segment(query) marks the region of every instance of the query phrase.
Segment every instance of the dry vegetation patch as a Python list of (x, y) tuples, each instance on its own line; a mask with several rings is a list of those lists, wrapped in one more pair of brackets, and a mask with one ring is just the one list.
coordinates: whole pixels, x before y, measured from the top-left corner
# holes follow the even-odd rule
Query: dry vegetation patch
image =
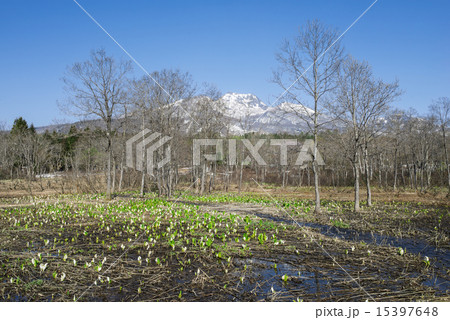
[(0, 208), (0, 298), (7, 301), (67, 301), (71, 300), (94, 301), (354, 301), (376, 300), (381, 301), (446, 300), (449, 276), (433, 257), (428, 258), (409, 252), (399, 252), (399, 248), (346, 239), (332, 234), (324, 234), (319, 227), (293, 225), (283, 220), (281, 211), (253, 196), (231, 199), (184, 196), (177, 202), (154, 198), (138, 198), (132, 194), (119, 197), (109, 203), (100, 195), (72, 195), (35, 198), (32, 204), (24, 199), (15, 199), (16, 206)]

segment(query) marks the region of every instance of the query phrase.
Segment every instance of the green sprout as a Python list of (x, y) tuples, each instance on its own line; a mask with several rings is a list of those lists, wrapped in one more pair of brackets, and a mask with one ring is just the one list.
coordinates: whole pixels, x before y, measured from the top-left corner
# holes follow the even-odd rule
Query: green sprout
[(264, 233), (263, 235), (262, 233), (258, 235), (258, 240), (261, 245), (262, 245), (266, 242), (268, 238), (266, 234)]
[(430, 261), (428, 257), (426, 256), (425, 256), (423, 261), (426, 267), (429, 267), (430, 265)]

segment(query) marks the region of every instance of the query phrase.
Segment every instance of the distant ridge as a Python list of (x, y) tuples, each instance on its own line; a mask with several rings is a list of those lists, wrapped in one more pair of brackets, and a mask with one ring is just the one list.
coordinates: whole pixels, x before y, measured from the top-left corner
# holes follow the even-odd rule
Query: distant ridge
[[(313, 110), (301, 106), (301, 105), (285, 102), (273, 107), (267, 105), (256, 96), (248, 93), (244, 94), (240, 93), (228, 93), (220, 98), (223, 103), (224, 108), (223, 113), (230, 123), (230, 133), (235, 134), (242, 134), (250, 132), (269, 133), (282, 133), (297, 134), (308, 130), (307, 123), (298, 115), (314, 114)], [(102, 121), (98, 120), (90, 120), (78, 121), (73, 123), (59, 124), (37, 127), (36, 130), (39, 133), (49, 132), (68, 133), (71, 126), (75, 126), (79, 130), (83, 130), (88, 127), (92, 129), (99, 128), (103, 129), (104, 125)], [(198, 97), (194, 97), (188, 100), (181, 100), (174, 103), (186, 106), (188, 111), (190, 104), (195, 102)], [(115, 120), (114, 128), (120, 127), (119, 120)]]

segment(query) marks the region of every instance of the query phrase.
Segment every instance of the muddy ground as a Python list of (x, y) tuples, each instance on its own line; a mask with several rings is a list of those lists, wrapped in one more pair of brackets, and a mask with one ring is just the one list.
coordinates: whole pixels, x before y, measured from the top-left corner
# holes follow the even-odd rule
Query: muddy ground
[[(441, 213), (449, 208), (437, 200), (435, 207), (430, 201), (428, 210), (415, 215), (410, 201), (394, 207), (389, 203), (378, 203), (375, 208), (355, 215), (343, 209), (336, 213), (326, 211), (317, 216), (276, 205), (241, 203), (214, 203), (178, 200), (132, 212), (132, 209), (119, 212), (105, 220), (105, 216), (91, 213), (126, 203), (131, 208), (145, 199), (118, 196), (111, 203), (96, 195), (86, 197), (70, 196), (27, 199), (10, 197), (3, 199), (0, 211), (0, 299), (6, 301), (313, 301), (449, 301), (450, 288), (448, 234), (448, 212), (441, 219), (438, 231), (434, 229)], [(177, 220), (167, 214), (173, 204), (180, 211), (186, 210), (196, 217), (190, 222), (184, 220), (174, 227), (182, 237), (171, 247), (167, 227)], [(142, 219), (141, 224), (148, 227), (144, 237), (131, 238), (137, 228), (130, 218)], [(57, 213), (49, 206), (56, 206), (65, 212), (63, 218), (52, 220)], [(216, 233), (205, 223), (199, 223), (205, 219), (218, 222)], [(155, 246), (149, 247), (148, 238), (155, 238)], [(212, 246), (203, 244), (208, 237), (213, 240)], [(23, 221), (36, 223), (24, 229)], [(98, 262), (105, 260), (102, 269), (98, 271)], [(32, 263), (32, 259), (40, 259), (35, 267)], [(424, 204), (416, 204), (417, 209), (423, 209)], [(407, 213), (400, 212), (403, 207), (409, 208)], [(45, 270), (40, 269), (41, 264), (47, 266)], [(158, 227), (153, 225), (160, 220)]]

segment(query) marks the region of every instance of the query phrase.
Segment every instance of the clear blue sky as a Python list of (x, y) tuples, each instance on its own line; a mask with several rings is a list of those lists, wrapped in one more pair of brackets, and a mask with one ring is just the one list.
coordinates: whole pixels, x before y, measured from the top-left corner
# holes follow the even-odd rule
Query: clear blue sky
[[(284, 38), (292, 38), (307, 20), (317, 18), (343, 32), (372, 2), (367, 0), (270, 1), (244, 0), (208, 1), (78, 0), (149, 72), (166, 68), (176, 68), (190, 72), (197, 83), (208, 82), (214, 84), (223, 92), (253, 93), (269, 104), (282, 92), (278, 87), (270, 82), (272, 72), (277, 66), (274, 56)], [(40, 126), (71, 119), (58, 110), (56, 101), (64, 98), (61, 79), (67, 66), (75, 62), (87, 60), (92, 49), (102, 48), (117, 58), (126, 58), (119, 48), (86, 16), (72, 0), (1, 0), (0, 5), (0, 38), (2, 43), (0, 53), (0, 121), (10, 126), (16, 117), (22, 116), (30, 123)], [(372, 65), (376, 75), (387, 82), (398, 78), (404, 94), (395, 105), (400, 108), (413, 107), (424, 114), (432, 100), (441, 96), (450, 96), (450, 1), (404, 1), (380, 0), (342, 39), (346, 51), (359, 59), (365, 59)], [(141, 76), (142, 72), (136, 67), (134, 76)]]

